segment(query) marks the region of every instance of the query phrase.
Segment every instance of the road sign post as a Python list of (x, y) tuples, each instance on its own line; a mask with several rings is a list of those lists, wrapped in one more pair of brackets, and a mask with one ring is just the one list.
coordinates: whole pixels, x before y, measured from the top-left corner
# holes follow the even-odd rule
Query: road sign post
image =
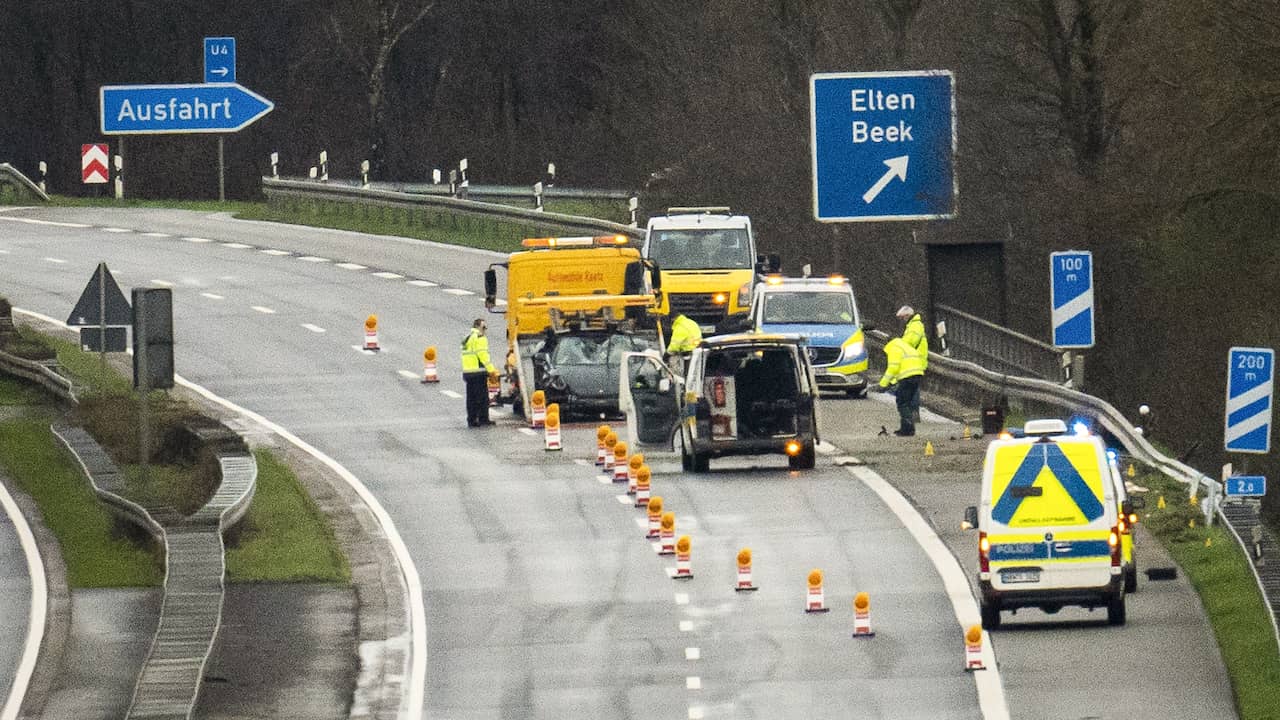
[(1092, 254), (1086, 251), (1051, 252), (1051, 317), (1053, 332), (1053, 346), (1064, 349), (1093, 347), (1095, 343), (1094, 324), (1094, 298), (1092, 264)]
[(931, 71), (815, 74), (810, 77), (811, 127), (815, 219), (824, 222), (941, 219), (954, 218), (957, 189), (954, 162), (956, 142), (954, 92), (954, 77), (949, 71)]
[(1224, 425), (1224, 449), (1229, 452), (1264, 454), (1269, 453), (1272, 415), (1272, 403), (1275, 363), (1275, 350), (1270, 348), (1232, 347), (1229, 351), (1227, 372), (1228, 376)]

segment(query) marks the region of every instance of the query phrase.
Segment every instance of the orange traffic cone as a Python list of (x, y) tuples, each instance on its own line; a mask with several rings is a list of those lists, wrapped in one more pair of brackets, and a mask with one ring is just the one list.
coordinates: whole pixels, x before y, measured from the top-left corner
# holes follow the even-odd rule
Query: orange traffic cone
[(660, 555), (671, 555), (675, 554), (675, 517), (673, 512), (667, 511), (662, 514), (660, 526), (660, 546), (657, 552)]
[(637, 472), (640, 467), (644, 465), (644, 456), (640, 453), (635, 453), (629, 458), (627, 471), (628, 487), (627, 494), (634, 496), (637, 491)]
[(531, 428), (542, 428), (546, 420), (547, 410), (544, 390), (536, 390), (532, 393), (531, 400), (531, 405), (529, 417)]
[(435, 346), (429, 346), (424, 352), (424, 375), (421, 383), (437, 383), (439, 380), (437, 369), (437, 352)]
[(854, 610), (854, 627), (852, 636), (855, 638), (862, 637), (874, 637), (875, 633), (871, 630), (870, 617), (870, 605), (868, 592), (859, 592), (855, 597), (853, 604)]
[(558, 408), (553, 412), (548, 409), (544, 425), (544, 449), (547, 451), (558, 451), (562, 449), (561, 438), (560, 418)]
[(618, 441), (618, 437), (616, 433), (611, 430), (606, 436), (604, 440), (605, 449), (604, 464), (604, 469), (607, 475), (612, 475), (614, 470), (615, 458), (614, 449)]
[(982, 629), (980, 625), (972, 625), (965, 631), (965, 670), (969, 671), (985, 669), (985, 665), (982, 656)]
[(606, 452), (605, 440), (611, 431), (610, 425), (602, 424), (597, 428), (597, 449), (596, 466), (601, 467), (605, 466)]
[(737, 583), (734, 591), (754, 591), (760, 589), (752, 584), (752, 554), (750, 548), (742, 548), (737, 555)]
[(825, 606), (823, 590), (823, 574), (821, 570), (817, 569), (812, 569), (807, 578), (808, 584), (808, 589), (806, 601), (806, 613), (826, 612), (830, 609)]
[(635, 497), (635, 507), (646, 508), (650, 500), (651, 481), (651, 471), (647, 465), (642, 465), (637, 471), (637, 489)]
[(626, 442), (619, 440), (615, 445), (613, 450), (614, 456), (614, 465), (613, 482), (627, 482), (629, 465), (627, 459), (628, 447)]
[(369, 315), (365, 322), (365, 338), (363, 348), (366, 351), (376, 352), (380, 350), (377, 333), (377, 327), (378, 321), (376, 315)]
[(672, 577), (677, 580), (684, 579), (691, 579), (693, 576), (691, 570), (691, 541), (688, 535), (680, 537), (676, 544), (676, 566), (675, 571)]
[(661, 496), (655, 496), (650, 499), (647, 504), (648, 524), (648, 530), (644, 538), (651, 540), (659, 539), (660, 532), (663, 501)]

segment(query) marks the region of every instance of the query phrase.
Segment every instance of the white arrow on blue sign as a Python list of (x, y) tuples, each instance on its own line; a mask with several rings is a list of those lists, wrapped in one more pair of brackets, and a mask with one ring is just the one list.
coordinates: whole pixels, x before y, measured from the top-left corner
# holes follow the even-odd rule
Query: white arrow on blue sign
[(1268, 348), (1233, 347), (1229, 350), (1227, 396), (1226, 400), (1224, 446), (1227, 451), (1264, 454), (1269, 452), (1272, 414), (1272, 403), (1275, 360), (1275, 350)]
[(1053, 345), (1059, 348), (1089, 348), (1094, 346), (1094, 297), (1092, 271), (1092, 254), (1087, 251), (1064, 251), (1051, 253), (1051, 317), (1053, 333)]
[(100, 88), (101, 128), (103, 134), (227, 133), (240, 130), (272, 110), (275, 106), (272, 102), (238, 84), (228, 83), (104, 86)]
[(234, 37), (209, 37), (204, 39), (204, 82), (209, 83), (236, 83), (236, 42)]
[(954, 163), (956, 140), (953, 74), (942, 70), (932, 71), (815, 74), (811, 76), (811, 135), (815, 218), (823, 222), (940, 219), (954, 217), (957, 190)]

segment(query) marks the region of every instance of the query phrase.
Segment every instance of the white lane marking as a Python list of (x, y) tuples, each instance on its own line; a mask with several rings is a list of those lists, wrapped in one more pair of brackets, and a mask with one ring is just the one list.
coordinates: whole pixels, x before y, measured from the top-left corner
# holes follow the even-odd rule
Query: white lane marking
[(688, 709), (688, 720), (704, 720), (705, 716), (705, 712), (703, 708), (699, 706), (690, 706)]
[(182, 239), (187, 242), (200, 244), (201, 243), (208, 243), (213, 242), (211, 239), (198, 237), (183, 237)]
[(406, 283), (413, 286), (422, 287), (435, 287), (439, 284), (429, 281), (425, 280), (411, 280)]
[(143, 232), (142, 235), (146, 237), (161, 238), (165, 238), (172, 237), (172, 235), (167, 233), (159, 232)]
[(534, 430), (527, 427), (521, 427), (518, 431), (531, 437), (535, 437), (539, 434)]
[(267, 314), (274, 314), (277, 312), (275, 310), (268, 307), (260, 306), (251, 306), (251, 310), (252, 309), (260, 313)]
[(8, 250), (0, 249), (0, 254), (10, 254), (10, 251)]
[(213, 300), (223, 300), (226, 298), (224, 296), (208, 292), (202, 292), (199, 294), (203, 297)]
[(582, 466), (592, 466), (593, 463), (583, 458), (574, 458), (573, 461), (575, 463)]
[(405, 276), (392, 272), (387, 271), (378, 272), (372, 273), (373, 276), (386, 279), (400, 279)]
[(397, 370), (398, 374), (406, 378), (416, 380), (420, 379), (417, 373), (405, 370)]
[(596, 477), (597, 482), (604, 484), (612, 484), (612, 475), (598, 474)]
[(702, 686), (700, 677), (696, 676), (688, 676), (686, 679), (686, 688), (689, 690), (700, 690)]
[[(846, 469), (858, 478), (890, 508), (924, 551), (943, 580), (944, 588), (960, 626), (958, 632), (981, 622), (979, 610), (964, 572), (957, 559), (920, 514), (900, 492), (870, 468), (859, 466)], [(983, 659), (986, 669), (972, 673), (978, 692), (980, 709), (985, 720), (1007, 720), (1010, 715), (989, 633), (983, 630)]]
[(456, 288), (449, 288), (442, 291), (442, 292), (455, 295), (464, 296), (474, 295), (474, 293), (470, 291), (462, 289)]
[(624, 494), (615, 496), (617, 501), (621, 504), (625, 506), (630, 506), (634, 505), (634, 500), (629, 496)]
[(220, 244), (224, 247), (232, 249), (248, 249), (253, 246), (247, 244), (235, 242), (224, 242)]
[(637, 526), (642, 529), (647, 529), (648, 523), (647, 516), (643, 517), (638, 516), (633, 518), (634, 521)]
[(273, 256), (283, 256), (292, 254), (288, 251), (276, 249), (264, 249), (259, 252)]
[(0, 220), (14, 222), (29, 224), (71, 228), (88, 228), (93, 226), (88, 224), (48, 221), (27, 218), (9, 217), (0, 217)]
[(688, 605), (690, 601), (690, 597), (688, 593), (676, 593), (674, 597), (675, 603), (678, 605)]
[(687, 660), (699, 660), (701, 656), (700, 655), (700, 648), (696, 647), (686, 647), (685, 650), (685, 656)]
[(35, 206), (12, 206), (8, 207), (0, 207), (0, 213), (13, 212), (19, 211), (30, 210), (35, 209)]
[(52, 257), (45, 257), (44, 259), (45, 261), (57, 264), (66, 264), (68, 261), (64, 259)]
[(376, 349), (372, 348), (367, 348), (362, 344), (357, 344), (349, 346), (354, 350), (370, 355), (381, 353), (386, 351), (386, 347), (380, 346)]
[(680, 632), (690, 632), (694, 629), (694, 625), (693, 621), (689, 620), (683, 620), (679, 622), (678, 628)]
[(108, 233), (129, 233), (134, 231), (126, 228), (108, 227), (102, 227), (101, 230)]
[[(921, 407), (921, 417), (923, 421), (931, 423), (945, 424), (953, 427), (959, 427), (960, 423), (940, 415), (924, 407)], [(867, 398), (888, 405), (896, 405), (896, 398), (886, 392), (868, 392)]]
[(305, 323), (300, 326), (311, 331), (315, 333), (323, 333), (327, 331), (323, 328), (309, 323)]
[(34, 672), (39, 650), (44, 633), (48, 599), (44, 565), (33, 534), (19, 508), (4, 485), (0, 483), (0, 504), (10, 519), (22, 547), (30, 580), (30, 603), (27, 620), (27, 630), (22, 652), (7, 699), (0, 707), (0, 720), (16, 720)]
[(828, 455), (832, 454), (836, 451), (836, 447), (824, 440), (822, 440), (816, 445), (815, 449), (819, 454)]
[(458, 399), (463, 398), (461, 394), (451, 390), (445, 389), (441, 389), (440, 393), (446, 396), (454, 399)]
[(499, 298), (500, 299), (495, 299), (495, 305), (500, 306), (505, 306), (507, 305), (507, 301)]
[(153, 284), (166, 287), (172, 287), (176, 284), (173, 282), (161, 279), (152, 279), (151, 282)]
[(343, 269), (354, 270), (362, 270), (367, 267), (356, 263), (346, 262), (336, 263), (335, 266)]
[(302, 256), (298, 258), (300, 261), (316, 263), (323, 263), (330, 262), (329, 258), (325, 258), (316, 256)]

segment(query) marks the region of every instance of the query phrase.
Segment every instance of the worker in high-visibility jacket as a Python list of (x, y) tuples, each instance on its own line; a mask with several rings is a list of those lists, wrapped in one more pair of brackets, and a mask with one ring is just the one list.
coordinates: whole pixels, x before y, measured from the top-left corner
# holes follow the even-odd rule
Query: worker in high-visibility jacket
[(466, 403), (468, 427), (476, 427), (495, 424), (489, 419), (488, 387), (488, 376), (495, 371), (490, 359), (486, 334), (487, 326), (483, 319), (476, 319), (470, 332), (462, 343), (462, 366), (463, 376), (466, 386)]
[(901, 337), (919, 353), (922, 359), (923, 368), (927, 371), (928, 361), (928, 342), (923, 321), (921, 315), (908, 305), (904, 305), (897, 311), (897, 317), (905, 323), (904, 329)]
[(684, 360), (702, 341), (701, 329), (697, 322), (683, 314), (679, 314), (672, 323), (671, 338), (668, 344), (667, 351), (669, 361), (677, 372), (683, 374)]
[(912, 436), (916, 433), (914, 417), (919, 407), (919, 384), (924, 372), (923, 358), (918, 351), (901, 338), (894, 338), (886, 344), (885, 349), (887, 363), (886, 370), (879, 383), (882, 389), (895, 387), (896, 403), (900, 419), (900, 428), (893, 433), (898, 436)]

